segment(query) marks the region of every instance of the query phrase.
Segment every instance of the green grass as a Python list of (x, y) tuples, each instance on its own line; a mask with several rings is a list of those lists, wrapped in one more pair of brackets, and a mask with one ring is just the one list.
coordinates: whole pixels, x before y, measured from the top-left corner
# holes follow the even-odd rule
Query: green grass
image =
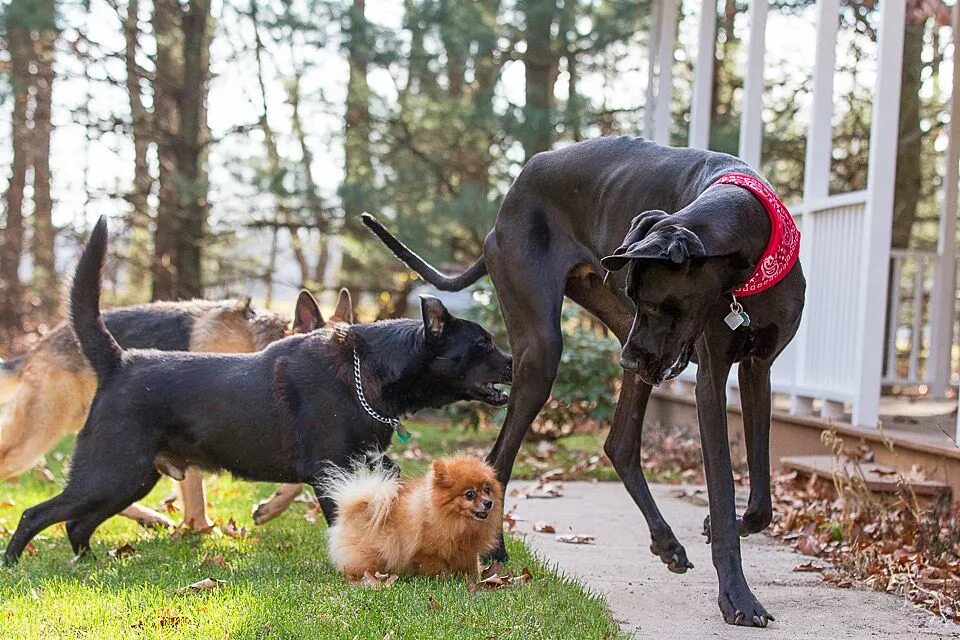
[[(92, 559), (74, 562), (62, 525), (52, 527), (35, 540), (36, 555), (26, 555), (15, 568), (0, 568), (0, 635), (4, 640), (62, 638), (561, 638), (617, 638), (617, 628), (600, 598), (544, 566), (517, 540), (509, 539), (510, 569), (530, 568), (535, 579), (524, 586), (495, 592), (471, 593), (462, 579), (400, 579), (393, 587), (372, 589), (350, 586), (333, 570), (326, 557), (324, 524), (308, 522), (305, 504), (297, 503), (286, 513), (261, 528), (252, 526), (251, 507), (271, 492), (274, 486), (237, 481), (225, 475), (207, 479), (210, 517), (222, 523), (231, 518), (249, 531), (242, 539), (220, 535), (172, 536), (170, 532), (145, 530), (123, 518), (111, 518), (94, 535)], [(57, 493), (64, 476), (62, 464), (72, 445), (66, 441), (49, 459), (53, 482), (34, 470), (13, 483), (0, 483), (0, 531), (13, 530), (23, 509)], [(461, 431), (415, 424), (416, 442), (431, 452), (464, 449)], [(217, 590), (181, 594), (176, 590), (207, 577), (227, 581)], [(173, 487), (165, 479), (143, 503), (158, 506)], [(427, 462), (421, 460), (402, 461), (403, 443), (391, 450), (409, 472), (420, 472)], [(107, 552), (127, 543), (134, 546), (135, 555), (114, 559)], [(202, 559), (223, 555), (222, 566)], [(431, 596), (440, 608), (429, 605)]]

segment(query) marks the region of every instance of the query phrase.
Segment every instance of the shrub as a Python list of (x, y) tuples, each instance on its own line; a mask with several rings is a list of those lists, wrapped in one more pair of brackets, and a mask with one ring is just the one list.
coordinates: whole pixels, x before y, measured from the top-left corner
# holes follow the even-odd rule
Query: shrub
[[(564, 350), (557, 377), (550, 397), (534, 426), (538, 432), (553, 436), (568, 434), (576, 430), (594, 430), (608, 427), (613, 418), (622, 371), (618, 363), (620, 343), (609, 334), (600, 322), (574, 304), (564, 305), (562, 320)], [(500, 347), (506, 348), (508, 343), (505, 329), (496, 297), (491, 290), (477, 289), (472, 293), (475, 304), (461, 315), (480, 324), (489, 330)], [(478, 403), (452, 405), (444, 412), (457, 422), (474, 428), (489, 423), (501, 424), (505, 415), (505, 409), (494, 409)]]

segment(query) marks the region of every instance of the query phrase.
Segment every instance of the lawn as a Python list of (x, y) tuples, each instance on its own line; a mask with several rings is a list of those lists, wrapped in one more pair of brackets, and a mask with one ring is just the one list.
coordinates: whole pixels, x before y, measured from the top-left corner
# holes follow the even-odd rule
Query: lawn
[[(471, 592), (463, 579), (401, 579), (391, 587), (368, 588), (351, 586), (327, 563), (324, 526), (301, 502), (263, 528), (252, 525), (251, 506), (271, 493), (273, 486), (238, 481), (224, 475), (207, 479), (210, 516), (232, 534), (180, 535), (170, 532), (145, 530), (123, 518), (112, 518), (99, 529), (93, 539), (94, 558), (73, 562), (62, 524), (51, 528), (35, 540), (35, 551), (14, 568), (0, 568), (0, 636), (5, 640), (51, 638), (528, 638), (617, 638), (617, 628), (600, 598), (540, 563), (518, 539), (507, 540), (513, 572), (528, 567), (535, 578), (525, 585), (492, 592)], [(0, 484), (0, 548), (15, 526), (23, 509), (59, 492), (71, 444), (68, 440), (48, 458), (49, 474), (33, 471), (14, 482)], [(420, 472), (433, 452), (450, 452), (480, 442), (463, 442), (463, 431), (413, 423), (415, 448), (404, 458), (408, 445), (397, 443), (391, 452), (409, 472)], [(183, 593), (177, 591), (206, 577), (223, 581), (216, 589)], [(144, 502), (150, 506), (161, 505), (173, 486), (165, 479)], [(488, 448), (493, 441), (480, 433), (474, 437)], [(237, 531), (226, 524), (233, 518)]]

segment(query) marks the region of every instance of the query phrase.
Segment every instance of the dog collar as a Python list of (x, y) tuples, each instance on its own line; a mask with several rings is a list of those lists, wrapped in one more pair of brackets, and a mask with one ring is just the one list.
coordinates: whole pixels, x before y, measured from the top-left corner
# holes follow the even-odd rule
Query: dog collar
[[(383, 416), (373, 409), (367, 400), (362, 386), (360, 357), (356, 349), (352, 349), (354, 381), (355, 388), (358, 400), (361, 406), (369, 416), (377, 421), (390, 426), (397, 434), (400, 441), (404, 443), (408, 442), (411, 438), (411, 434), (397, 418), (391, 418)], [(346, 332), (339, 328), (337, 332), (342, 341), (346, 336)]]
[(790, 271), (798, 259), (800, 240), (800, 233), (788, 209), (769, 187), (757, 177), (741, 173), (734, 173), (723, 176), (709, 187), (725, 184), (732, 184), (747, 189), (761, 202), (770, 219), (771, 229), (769, 241), (752, 275), (741, 287), (734, 291), (732, 295), (743, 297), (761, 292), (779, 283)]

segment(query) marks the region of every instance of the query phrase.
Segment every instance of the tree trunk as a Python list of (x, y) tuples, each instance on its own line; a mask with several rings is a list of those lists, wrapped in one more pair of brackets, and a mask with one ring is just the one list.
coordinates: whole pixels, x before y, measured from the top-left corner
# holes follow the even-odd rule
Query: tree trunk
[(524, 117), (525, 121), (521, 137), (527, 161), (538, 152), (548, 150), (551, 146), (553, 138), (553, 84), (557, 62), (557, 50), (553, 45), (551, 35), (552, 27), (557, 10), (556, 0), (525, 0), (521, 3), (526, 19), (526, 50), (524, 57), (526, 88), (526, 103), (524, 109)]
[(23, 249), (24, 232), (22, 211), (27, 169), (29, 165), (30, 134), (27, 124), (27, 102), (31, 81), (29, 69), (31, 49), (28, 30), (11, 16), (9, 5), (6, 10), (7, 44), (11, 62), (10, 80), (13, 102), (11, 130), (12, 136), (12, 172), (6, 195), (6, 223), (0, 255), (0, 326), (7, 330), (20, 328), (21, 284), (18, 272)]
[(184, 8), (178, 0), (154, 0), (153, 25), (157, 46), (154, 86), (154, 125), (159, 157), (159, 199), (155, 234), (153, 300), (202, 297), (201, 263), (207, 207), (207, 182), (204, 170), (205, 101), (207, 92), (210, 5), (208, 0), (190, 0)]
[(921, 161), (923, 136), (920, 124), (920, 98), (919, 94), (923, 64), (922, 55), (926, 17), (908, 18), (905, 29), (903, 58), (901, 78), (902, 87), (899, 120), (898, 143), (892, 237), (892, 248), (905, 248), (909, 246), (912, 230), (917, 218), (917, 204), (921, 194), (922, 172)]
[(148, 198), (153, 186), (153, 180), (149, 172), (147, 154), (152, 137), (150, 115), (144, 104), (141, 85), (142, 76), (140, 68), (136, 61), (136, 56), (139, 49), (139, 27), (138, 22), (139, 0), (128, 0), (127, 11), (123, 21), (125, 44), (124, 58), (126, 69), (126, 85), (131, 112), (132, 135), (134, 146), (134, 174), (133, 191), (129, 194), (128, 199), (133, 207), (133, 227), (146, 228), (150, 221)]
[(177, 298), (178, 263), (177, 248), (177, 236), (179, 229), (179, 190), (177, 186), (177, 159), (175, 151), (175, 143), (180, 131), (180, 120), (177, 99), (182, 71), (182, 35), (179, 24), (179, 4), (177, 0), (154, 0), (152, 23), (156, 41), (156, 70), (153, 84), (154, 102), (154, 134), (156, 138), (159, 163), (158, 184), (158, 203), (154, 241), (153, 300), (173, 300)]
[(347, 33), (348, 43), (349, 73), (345, 123), (345, 171), (343, 205), (346, 226), (355, 226), (367, 200), (370, 183), (370, 137), (369, 88), (367, 78), (370, 54), (365, 13), (365, 0), (353, 0), (348, 16)]
[(37, 3), (38, 14), (37, 37), (34, 47), (35, 81), (35, 103), (32, 132), (34, 207), (32, 252), (34, 265), (33, 287), (40, 301), (40, 310), (48, 315), (56, 312), (61, 296), (55, 265), (55, 230), (52, 223), (52, 210), (50, 158), (52, 91), (54, 79), (54, 46), (58, 35), (55, 22), (55, 9), (53, 0), (43, 0)]
[(209, 68), (209, 37), (207, 29), (210, 18), (210, 0), (190, 0), (182, 18), (184, 48), (183, 83), (179, 98), (181, 117), (180, 138), (177, 145), (178, 173), (180, 179), (181, 227), (177, 238), (178, 270), (177, 291), (180, 298), (200, 298), (203, 293), (201, 266), (207, 208), (207, 177), (203, 168), (205, 122), (205, 106)]

